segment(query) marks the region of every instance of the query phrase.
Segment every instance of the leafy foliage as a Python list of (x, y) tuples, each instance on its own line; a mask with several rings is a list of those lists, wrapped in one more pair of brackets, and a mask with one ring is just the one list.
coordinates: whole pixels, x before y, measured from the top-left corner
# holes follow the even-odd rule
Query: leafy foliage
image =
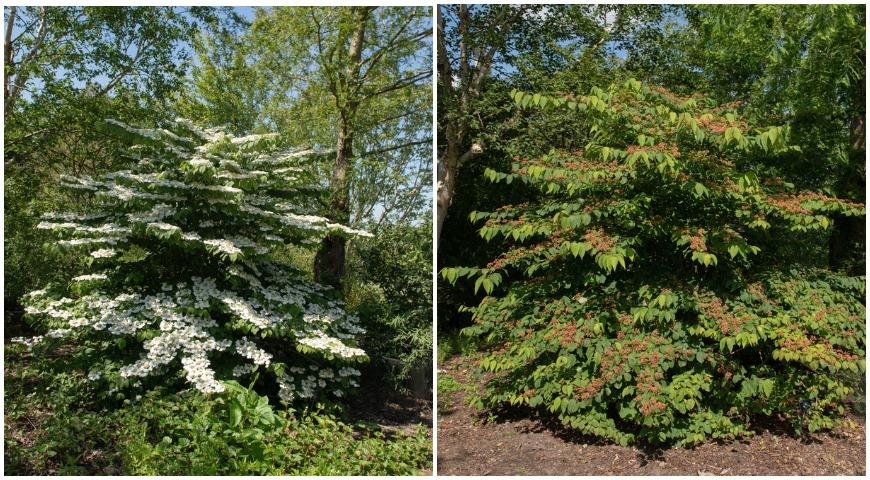
[(110, 474), (143, 475), (168, 474), (233, 475), (357, 474), (408, 475), (431, 467), (431, 443), (423, 430), (410, 435), (385, 431), (376, 426), (345, 420), (330, 407), (297, 411), (273, 407), (267, 398), (233, 381), (227, 382), (227, 392), (209, 396), (192, 389), (175, 394), (160, 388), (116, 402), (100, 400), (100, 386), (88, 380), (81, 370), (89, 365), (87, 347), (73, 347), (67, 355), (56, 357), (29, 357), (20, 345), (9, 345), (6, 350), (5, 467), (7, 473), (26, 475), (61, 475)]
[(831, 227), (830, 215), (864, 216), (864, 205), (812, 191), (803, 191), (779, 177), (767, 166), (798, 148), (791, 145), (789, 127), (756, 125), (739, 114), (734, 104), (716, 105), (700, 95), (684, 97), (631, 80), (582, 95), (550, 95), (512, 91), (512, 98), (520, 109), (536, 108), (546, 112), (572, 112), (579, 121), (578, 135), (591, 139), (584, 147), (515, 157), (509, 173), (488, 169), (485, 177), (510, 189), (517, 183), (537, 191), (527, 202), (469, 215), (473, 222), (485, 221), (478, 233), (486, 240), (500, 239), (507, 246), (484, 268), (461, 267), (442, 269), (442, 277), (452, 283), (468, 277), (485, 297), (472, 311), (475, 324), (463, 332), (486, 339), (492, 351), (481, 363), (483, 369), (495, 373), (482, 400), (487, 406), (524, 405), (554, 414), (567, 426), (624, 444), (641, 440), (689, 445), (711, 438), (732, 438), (749, 432), (754, 414), (781, 415), (812, 431), (833, 426), (865, 365), (864, 277), (847, 277), (813, 267), (800, 258), (775, 256), (777, 244), (802, 242)]
[[(415, 369), (431, 372), (433, 338), (432, 331), (432, 235), (431, 218), (420, 225), (389, 225), (381, 228), (374, 239), (357, 243), (351, 253), (350, 262), (352, 274), (348, 299), (349, 307), (354, 306), (366, 331), (363, 341), (367, 350), (371, 352), (375, 364), (389, 373), (386, 378), (402, 390), (401, 383), (409, 379)], [(431, 387), (431, 374), (426, 376), (429, 381), (426, 386)], [(398, 368), (390, 363), (399, 360)]]
[(140, 386), (144, 383), (180, 379), (179, 363), (187, 381), (206, 394), (227, 389), (217, 377), (246, 377), (259, 369), (268, 369), (276, 378), (279, 396), (285, 401), (343, 395), (344, 389), (356, 383), (354, 363), (367, 359), (353, 338), (363, 331), (330, 289), (306, 280), (302, 273), (276, 261), (274, 253), (289, 245), (309, 245), (328, 232), (340, 235), (370, 235), (314, 215), (316, 190), (304, 162), (318, 152), (276, 150), (273, 135), (231, 136), (219, 130), (203, 130), (180, 119), (166, 129), (140, 129), (109, 119), (106, 126), (137, 141), (129, 153), (137, 162), (134, 167), (97, 178), (62, 176), (63, 185), (90, 198), (89, 211), (77, 213), (46, 213), (37, 228), (52, 231), (61, 238), (52, 248), (87, 250), (92, 272), (26, 295), (27, 312), (34, 322), (50, 329), (46, 335), (20, 341), (42, 348), (63, 339), (85, 343), (105, 355), (90, 369), (89, 378), (107, 383), (108, 391)]

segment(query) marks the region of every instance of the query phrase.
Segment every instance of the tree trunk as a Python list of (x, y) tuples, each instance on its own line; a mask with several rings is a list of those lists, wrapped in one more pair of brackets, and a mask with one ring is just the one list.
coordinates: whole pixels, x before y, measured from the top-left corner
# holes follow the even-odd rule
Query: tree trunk
[[(331, 189), (332, 196), (330, 208), (333, 221), (345, 224), (350, 220), (347, 177), (351, 159), (353, 155), (353, 136), (352, 123), (358, 104), (358, 99), (345, 98), (359, 80), (360, 60), (363, 48), (365, 29), (370, 7), (362, 7), (358, 11), (357, 23), (348, 50), (348, 63), (343, 79), (339, 80), (336, 100), (339, 107), (339, 129)], [(345, 274), (346, 238), (328, 234), (323, 240), (314, 260), (314, 275), (317, 282), (340, 288)]]
[(454, 126), (447, 126), (446, 130), (447, 144), (447, 149), (440, 159), (438, 165), (439, 186), (437, 194), (437, 208), (436, 241), (440, 244), (441, 231), (455, 192), (456, 180), (459, 169), (469, 160), (482, 152), (483, 148), (478, 142), (472, 144), (470, 149), (460, 155), (460, 147), (462, 143), (462, 137), (456, 134)]
[[(837, 214), (833, 216), (833, 226), (828, 245), (829, 255), (829, 267), (835, 270), (844, 270), (850, 273), (857, 274), (863, 273), (864, 262), (856, 261), (856, 256), (863, 256), (866, 239), (866, 216), (857, 217)], [(849, 172), (838, 182), (840, 192), (865, 192), (866, 184), (864, 166), (866, 151), (866, 143), (865, 120), (863, 108), (865, 99), (865, 85), (862, 80), (857, 92), (855, 107), (861, 111), (853, 118), (850, 130)], [(856, 248), (856, 244), (861, 246)]]
[(9, 15), (6, 27), (5, 36), (4, 63), (4, 98), (8, 103), (10, 91), (10, 85), (9, 85), (12, 68), (13, 49), (12, 42), (12, 31), (14, 27), (14, 23), (16, 18), (16, 6), (10, 6)]
[[(347, 174), (349, 159), (352, 155), (352, 139), (345, 121), (342, 118), (338, 139), (336, 161), (333, 169), (331, 210), (334, 222), (347, 223), (349, 219), (349, 209), (347, 195)], [(328, 234), (323, 240), (315, 258), (314, 272), (316, 281), (340, 289), (345, 272), (346, 240), (339, 236)]]
[(452, 201), (455, 185), (455, 170), (458, 163), (458, 152), (456, 148), (449, 140), (447, 150), (439, 163), (439, 184), (437, 194), (437, 200), (436, 249), (440, 242), (440, 238), (442, 227)]

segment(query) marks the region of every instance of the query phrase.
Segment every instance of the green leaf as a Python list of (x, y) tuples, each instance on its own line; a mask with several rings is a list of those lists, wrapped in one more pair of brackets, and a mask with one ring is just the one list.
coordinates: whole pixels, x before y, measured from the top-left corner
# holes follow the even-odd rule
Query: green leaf
[(230, 422), (230, 426), (234, 427), (238, 426), (241, 422), (242, 418), (242, 406), (236, 401), (234, 400), (229, 403)]

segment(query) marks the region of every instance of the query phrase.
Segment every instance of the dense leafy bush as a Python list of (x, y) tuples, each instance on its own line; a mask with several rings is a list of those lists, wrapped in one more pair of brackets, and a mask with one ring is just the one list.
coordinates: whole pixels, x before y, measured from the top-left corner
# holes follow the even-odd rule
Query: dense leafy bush
[(687, 445), (711, 438), (732, 438), (749, 431), (754, 415), (780, 415), (812, 431), (834, 425), (865, 366), (864, 277), (845, 277), (817, 267), (813, 259), (781, 255), (780, 245), (816, 242), (830, 226), (829, 215), (864, 215), (864, 205), (816, 192), (799, 191), (776, 175), (776, 158), (791, 152), (788, 127), (755, 125), (738, 114), (736, 105), (717, 106), (701, 96), (683, 97), (632, 80), (581, 96), (550, 96), (513, 91), (512, 96), (520, 108), (538, 107), (545, 112), (574, 112), (583, 128), (576, 136), (591, 138), (585, 148), (516, 156), (510, 172), (486, 171), (487, 178), (511, 188), (518, 183), (538, 191), (528, 202), (470, 214), (472, 221), (485, 221), (479, 232), (484, 239), (504, 241), (505, 251), (483, 268), (445, 268), (441, 275), (450, 282), (466, 277), (488, 295), (472, 309), (475, 324), (463, 332), (486, 339), (492, 353), (481, 361), (482, 368), (494, 373), (481, 402), (489, 406), (520, 405), (557, 415), (566, 426), (624, 444), (640, 440)]
[(47, 213), (37, 228), (54, 232), (61, 238), (53, 248), (86, 250), (90, 254), (91, 272), (28, 294), (25, 301), (28, 317), (49, 330), (45, 336), (22, 340), (43, 349), (62, 340), (82, 342), (104, 354), (90, 369), (89, 378), (106, 383), (109, 391), (166, 383), (183, 378), (204, 393), (225, 391), (221, 378), (248, 377), (257, 370), (268, 370), (276, 380), (278, 394), (284, 401), (342, 396), (346, 388), (356, 384), (354, 363), (367, 359), (354, 340), (362, 331), (355, 317), (345, 312), (336, 292), (305, 279), (303, 273), (277, 261), (273, 253), (290, 245), (314, 245), (326, 232), (348, 236), (367, 234), (316, 216), (316, 183), (305, 167), (305, 161), (317, 152), (279, 150), (272, 135), (233, 136), (216, 129), (203, 130), (181, 119), (164, 129), (138, 129), (110, 119), (107, 127), (138, 142), (128, 151), (136, 166), (99, 177), (62, 177), (63, 185), (91, 199), (87, 212)]

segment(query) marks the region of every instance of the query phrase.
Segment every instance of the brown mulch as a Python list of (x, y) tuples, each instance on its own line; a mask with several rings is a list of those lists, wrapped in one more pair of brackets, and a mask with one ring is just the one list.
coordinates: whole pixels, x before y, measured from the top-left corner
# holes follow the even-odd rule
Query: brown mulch
[[(464, 392), (458, 391), (439, 395), (439, 412), (437, 446), (438, 475), (860, 475), (865, 476), (865, 423), (863, 417), (854, 417), (855, 427), (815, 435), (806, 440), (765, 429), (743, 441), (719, 444), (709, 443), (690, 449), (681, 448), (651, 449), (596, 443), (594, 439), (578, 439), (557, 426), (546, 425), (538, 420), (526, 418), (489, 422), (464, 402)], [(481, 385), (468, 358), (455, 357), (440, 365), (439, 376), (449, 375), (464, 384)]]

